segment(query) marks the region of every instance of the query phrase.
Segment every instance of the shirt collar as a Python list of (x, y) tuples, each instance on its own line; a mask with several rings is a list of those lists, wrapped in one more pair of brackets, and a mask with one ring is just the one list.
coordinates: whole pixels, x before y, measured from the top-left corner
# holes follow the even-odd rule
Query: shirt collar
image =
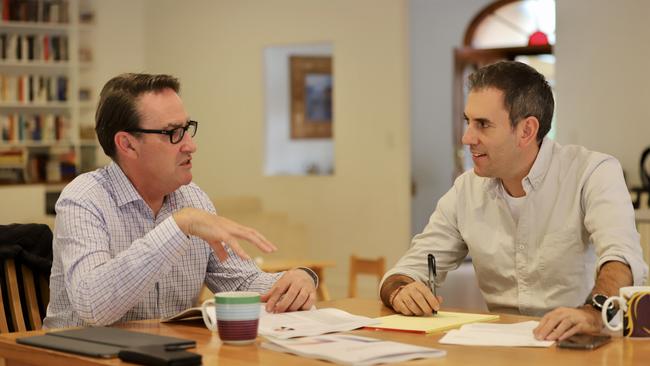
[[(540, 149), (534, 162), (527, 176), (522, 180), (522, 184), (527, 194), (530, 189), (536, 190), (542, 182), (550, 166), (553, 150), (554, 142), (545, 136), (542, 142)], [(484, 182), (486, 190), (493, 198), (500, 193), (500, 189), (501, 183), (499, 178), (491, 178)]]
[(111, 162), (107, 167), (107, 171), (110, 177), (109, 181), (112, 186), (115, 193), (118, 206), (122, 206), (129, 203), (140, 200), (140, 201), (144, 201), (131, 182), (116, 162)]
[(528, 175), (523, 179), (530, 184), (531, 188), (536, 190), (542, 182), (550, 166), (553, 150), (554, 142), (546, 137), (545, 137), (542, 142), (540, 149), (533, 165)]

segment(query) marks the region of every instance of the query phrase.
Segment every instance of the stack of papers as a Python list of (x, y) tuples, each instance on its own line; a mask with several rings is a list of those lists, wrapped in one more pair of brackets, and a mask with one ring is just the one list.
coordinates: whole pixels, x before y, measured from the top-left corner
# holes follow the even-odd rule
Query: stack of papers
[(534, 338), (533, 331), (538, 325), (538, 321), (529, 321), (525, 322), (510, 324), (468, 324), (463, 326), (459, 329), (450, 331), (438, 341), (442, 344), (467, 345), (490, 346), (508, 346), (531, 347), (549, 347), (555, 342), (551, 341), (539, 341)]
[(321, 335), (327, 333), (348, 331), (370, 325), (378, 323), (378, 320), (372, 318), (350, 314), (342, 310), (332, 308), (314, 309), (313, 310), (272, 314), (263, 311), (260, 316), (259, 327), (258, 331), (260, 335), (282, 339), (286, 339), (295, 337)]
[(378, 318), (380, 324), (370, 327), (372, 329), (393, 330), (420, 333), (430, 333), (454, 328), (464, 324), (475, 322), (489, 321), (498, 319), (499, 315), (489, 314), (477, 314), (467, 313), (447, 312), (441, 311), (434, 315), (430, 316), (406, 316), (397, 314)]
[(371, 338), (344, 334), (336, 334), (284, 340), (270, 338), (260, 346), (268, 349), (295, 354), (300, 356), (330, 361), (338, 364), (355, 365), (373, 365), (381, 363), (394, 363), (413, 359), (441, 357), (446, 355), (446, 351), (442, 350)]

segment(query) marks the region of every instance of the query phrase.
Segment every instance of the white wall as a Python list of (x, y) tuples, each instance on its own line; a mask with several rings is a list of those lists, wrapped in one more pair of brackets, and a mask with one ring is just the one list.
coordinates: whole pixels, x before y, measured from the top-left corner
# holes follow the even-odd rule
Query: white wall
[[(95, 10), (95, 25), (86, 36), (92, 41), (93, 59), (92, 66), (88, 69), (87, 73), (91, 79), (89, 84), (94, 86), (93, 98), (96, 103), (102, 87), (109, 79), (119, 74), (127, 72), (145, 72), (144, 34), (145, 6), (145, 0), (116, 0), (108, 1), (94, 0), (91, 5)], [(105, 165), (111, 160), (104, 155), (102, 149), (97, 147), (97, 166)], [(84, 117), (84, 123), (94, 126), (94, 108), (87, 111)]]
[[(291, 219), (305, 223), (310, 235), (309, 242), (304, 243), (309, 257), (336, 261), (337, 267), (327, 273), (333, 296), (342, 297), (347, 289), (348, 257), (354, 252), (361, 256), (385, 256), (391, 266), (403, 252), (409, 239), (409, 148), (407, 10), (405, 1), (385, 0), (324, 0), (314, 1), (292, 0), (254, 1), (250, 0), (190, 1), (159, 0), (147, 2), (146, 31), (146, 63), (149, 71), (171, 73), (178, 76), (183, 84), (181, 93), (189, 113), (202, 123), (196, 138), (198, 146), (194, 168), (194, 179), (210, 196), (253, 195), (261, 197), (266, 208), (288, 213)], [(331, 42), (335, 51), (334, 62), (336, 89), (334, 96), (336, 119), (334, 126), (336, 173), (332, 176), (263, 176), (264, 152), (264, 97), (263, 52), (266, 47), (281, 44), (301, 44)], [(376, 291), (376, 282), (361, 289), (372, 297)]]
[[(295, 55), (330, 56), (334, 54), (331, 44), (313, 44), (309, 45), (295, 45), (273, 46), (264, 49), (265, 109), (265, 143), (265, 160), (264, 175), (306, 175), (307, 168), (312, 165), (317, 166), (322, 175), (334, 170), (334, 148), (333, 139), (290, 139), (290, 106), (290, 90), (289, 57)], [(336, 91), (336, 75), (334, 71), (334, 88)]]
[(16, 185), (8, 186), (0, 186), (0, 199), (1, 203), (0, 216), (0, 225), (5, 225), (13, 223), (29, 223), (33, 222), (46, 223), (51, 223), (45, 216), (45, 186), (36, 184), (20, 186)]
[[(440, 197), (449, 190), (453, 182), (453, 156), (454, 152), (452, 122), (453, 49), (461, 46), (465, 30), (471, 19), (491, 0), (464, 0), (460, 1), (428, 0), (410, 0), (410, 7), (411, 103), (411, 173), (416, 185), (416, 194), (412, 199), (411, 211), (412, 215), (411, 233), (415, 234), (421, 232), (435, 208)], [(486, 306), (478, 288), (474, 270), (470, 262), (464, 262), (459, 269), (449, 274), (444, 285), (439, 291), (444, 298), (446, 306), (465, 308), (475, 310), (484, 310)], [(404, 243), (404, 251), (408, 247), (409, 243)]]
[(650, 56), (650, 25), (648, 21), (650, 14), (650, 2), (645, 0), (610, 1), (605, 0), (559, 0), (557, 4), (557, 107), (558, 132), (557, 139), (560, 143), (571, 143), (583, 145), (591, 149), (611, 154), (620, 160), (627, 175), (628, 181), (634, 185), (640, 184), (638, 167), (641, 153), (650, 143), (650, 111), (647, 107), (650, 100), (650, 75), (648, 71)]
[(411, 233), (414, 234), (422, 231), (441, 196), (450, 188), (453, 181), (453, 166), (452, 97), (453, 65), (453, 49), (462, 45), (462, 40), (466, 28), (471, 20), (490, 0), (460, 0), (455, 1), (435, 0), (410, 0), (410, 10), (411, 100), (411, 173), (416, 185), (416, 194), (412, 200), (411, 212), (412, 216)]

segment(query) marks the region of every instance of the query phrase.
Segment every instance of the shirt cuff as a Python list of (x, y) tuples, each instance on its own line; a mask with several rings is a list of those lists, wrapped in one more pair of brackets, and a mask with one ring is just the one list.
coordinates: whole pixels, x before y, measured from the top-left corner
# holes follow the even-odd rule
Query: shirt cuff
[(305, 267), (297, 267), (297, 269), (300, 269), (306, 272), (307, 272), (314, 282), (316, 288), (318, 288), (319, 283), (319, 279), (317, 275), (312, 269)]
[(631, 267), (630, 263), (627, 261), (625, 257), (614, 254), (610, 254), (612, 255), (607, 255), (599, 259), (598, 264), (597, 270), (600, 271), (600, 269), (606, 262), (615, 261), (621, 262)]

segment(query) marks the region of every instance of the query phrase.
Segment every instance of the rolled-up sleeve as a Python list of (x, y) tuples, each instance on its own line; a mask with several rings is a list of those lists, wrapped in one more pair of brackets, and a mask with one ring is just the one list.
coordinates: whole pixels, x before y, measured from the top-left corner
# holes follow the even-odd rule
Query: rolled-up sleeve
[(648, 277), (648, 265), (644, 262), (640, 242), (640, 236), (636, 230), (635, 223), (635, 216), (630, 197), (625, 184), (621, 166), (615, 158), (610, 158), (600, 162), (595, 168), (585, 183), (581, 202), (585, 215), (584, 224), (590, 235), (590, 241), (594, 244), (598, 260), (598, 269), (607, 261), (619, 261), (629, 265), (633, 275), (635, 285), (643, 285)]

